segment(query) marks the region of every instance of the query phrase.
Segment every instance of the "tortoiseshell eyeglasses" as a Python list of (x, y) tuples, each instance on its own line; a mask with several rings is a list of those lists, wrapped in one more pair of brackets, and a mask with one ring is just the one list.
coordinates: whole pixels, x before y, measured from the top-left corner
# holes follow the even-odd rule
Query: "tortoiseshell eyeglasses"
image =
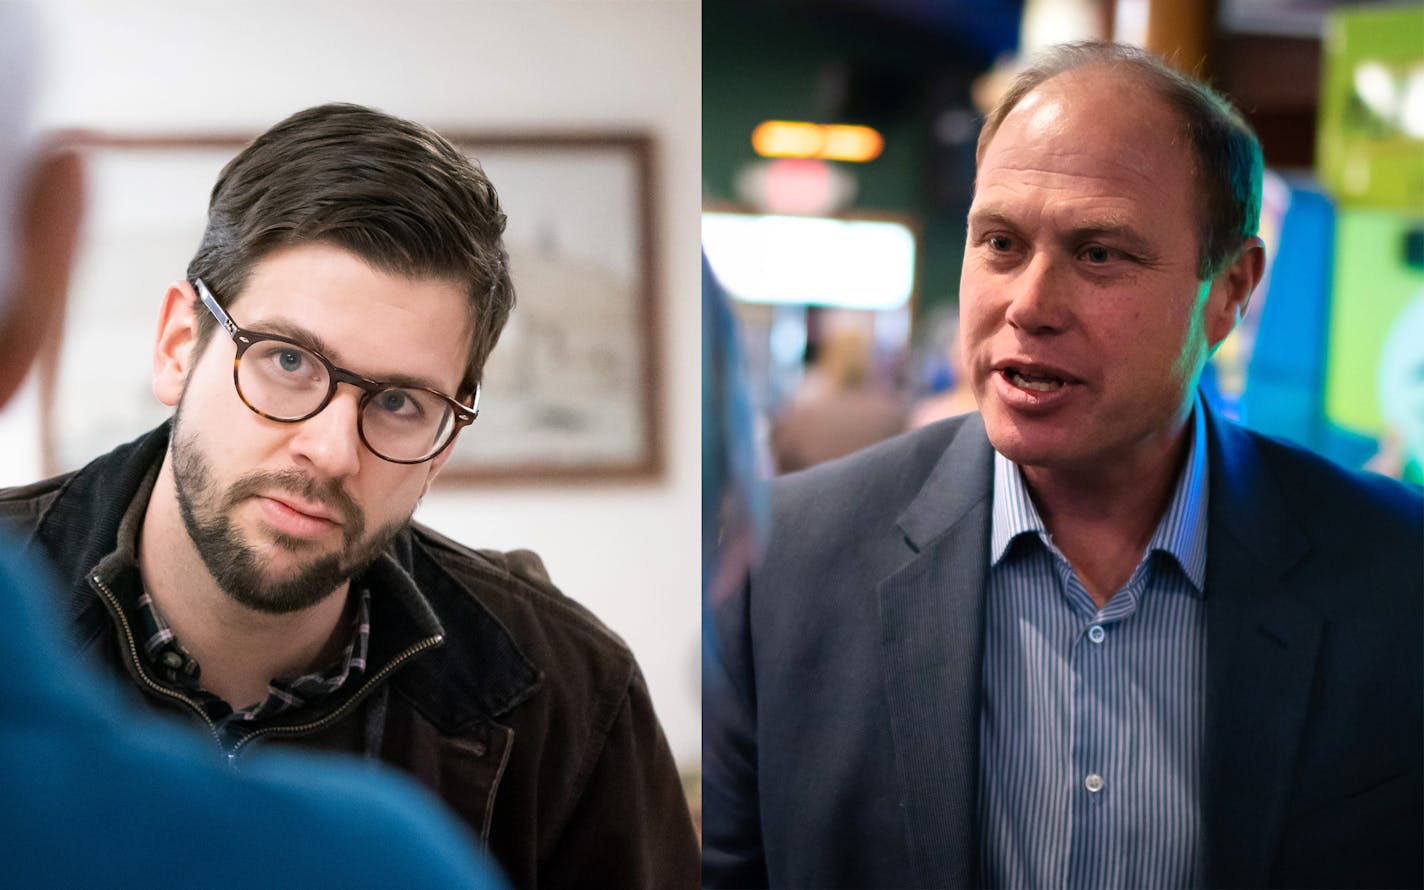
[(477, 419), (480, 390), (477, 385), (472, 406), (465, 406), (452, 397), (428, 388), (372, 380), (337, 366), (320, 353), (287, 337), (239, 328), (199, 278), (193, 282), (204, 305), (235, 342), (234, 383), (240, 399), (256, 414), (276, 422), (295, 423), (314, 417), (331, 402), (341, 382), (363, 390), (359, 403), (357, 430), (361, 441), (374, 455), (396, 464), (415, 464), (430, 460), (451, 444), (459, 429)]

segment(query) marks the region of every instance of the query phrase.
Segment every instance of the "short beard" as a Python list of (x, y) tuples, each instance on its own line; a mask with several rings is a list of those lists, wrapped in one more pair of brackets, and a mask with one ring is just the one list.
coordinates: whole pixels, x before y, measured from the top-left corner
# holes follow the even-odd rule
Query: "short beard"
[[(395, 536), (409, 523), (409, 517), (390, 523), (363, 541), (364, 516), (336, 479), (323, 484), (298, 471), (255, 472), (243, 477), (224, 492), (219, 492), (195, 436), (183, 436), (175, 422), (171, 453), (177, 500), (186, 529), (202, 561), (220, 589), (239, 604), (265, 614), (289, 614), (309, 608), (332, 594), (339, 586), (372, 564)], [(343, 541), (340, 551), (324, 555), (296, 569), (289, 578), (273, 578), (270, 563), (244, 541), (229, 516), (240, 503), (260, 493), (286, 491), (336, 510), (342, 519)], [(274, 545), (293, 554), (313, 548), (310, 542), (277, 532), (272, 538)]]

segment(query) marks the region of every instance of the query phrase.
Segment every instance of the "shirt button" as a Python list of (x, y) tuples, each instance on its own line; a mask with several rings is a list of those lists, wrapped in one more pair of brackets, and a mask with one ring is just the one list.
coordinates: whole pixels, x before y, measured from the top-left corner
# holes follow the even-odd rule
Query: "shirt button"
[(1091, 641), (1096, 644), (1100, 644), (1105, 637), (1105, 632), (1102, 626), (1098, 625), (1093, 625), (1088, 632), (1088, 636)]
[(1086, 789), (1091, 793), (1096, 793), (1101, 791), (1105, 784), (1103, 777), (1096, 773), (1090, 773), (1085, 777), (1084, 784)]
[(181, 655), (174, 651), (170, 650), (163, 653), (162, 658), (163, 664), (169, 668), (176, 670), (181, 667), (183, 663), (183, 659)]

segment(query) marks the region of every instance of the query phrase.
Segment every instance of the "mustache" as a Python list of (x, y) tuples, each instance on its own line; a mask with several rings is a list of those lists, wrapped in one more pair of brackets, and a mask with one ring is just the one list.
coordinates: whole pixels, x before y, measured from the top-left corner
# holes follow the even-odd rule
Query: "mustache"
[(229, 487), (224, 500), (226, 508), (231, 508), (252, 497), (273, 491), (290, 493), (330, 509), (341, 517), (347, 539), (359, 539), (364, 529), (364, 519), (361, 510), (336, 479), (321, 481), (297, 470), (279, 471), (255, 472), (240, 478)]

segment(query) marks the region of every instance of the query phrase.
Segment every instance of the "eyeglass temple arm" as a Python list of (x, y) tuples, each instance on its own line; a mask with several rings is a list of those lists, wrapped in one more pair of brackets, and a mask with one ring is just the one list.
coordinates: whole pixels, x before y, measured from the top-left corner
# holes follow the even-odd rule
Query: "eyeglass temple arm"
[(193, 280), (201, 300), (218, 322), (231, 334), (236, 334), (237, 326), (218, 303), (202, 280), (198, 278)]

